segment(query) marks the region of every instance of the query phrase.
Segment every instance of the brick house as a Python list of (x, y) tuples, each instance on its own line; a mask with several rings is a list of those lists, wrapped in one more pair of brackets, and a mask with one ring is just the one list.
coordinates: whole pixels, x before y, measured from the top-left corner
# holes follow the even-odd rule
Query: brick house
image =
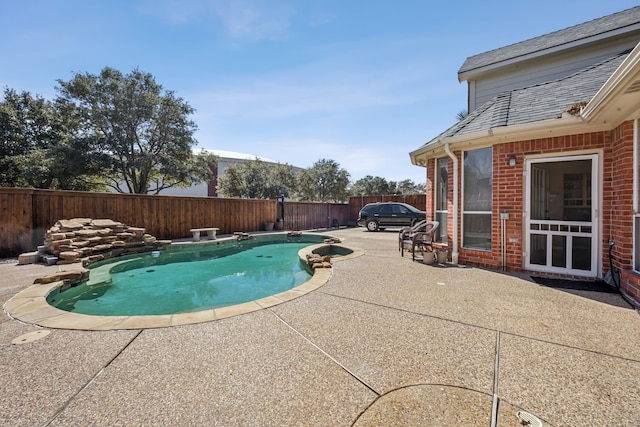
[(412, 163), (426, 168), (428, 217), (441, 221), (438, 240), (448, 246), (453, 262), (548, 276), (582, 279), (602, 279), (619, 288), (627, 300), (640, 304), (640, 6), (615, 14), (468, 58), (458, 72), (459, 80), (467, 82), (469, 90), (469, 115), (410, 154)]

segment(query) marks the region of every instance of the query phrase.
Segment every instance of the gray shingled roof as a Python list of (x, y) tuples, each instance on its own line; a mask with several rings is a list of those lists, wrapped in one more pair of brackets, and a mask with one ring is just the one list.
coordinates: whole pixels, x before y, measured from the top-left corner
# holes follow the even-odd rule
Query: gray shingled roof
[(473, 56), (467, 58), (458, 72), (460, 74), (468, 71), (541, 51), (602, 34), (640, 23), (640, 5), (633, 8), (561, 30)]
[(426, 144), (428, 145), (440, 139), (463, 135), (499, 127), (518, 125), (556, 118), (575, 104), (590, 101), (597, 92), (620, 65), (626, 57), (630, 51), (626, 51), (574, 74), (558, 80), (525, 88), (504, 92), (496, 96), (472, 112), (465, 118)]

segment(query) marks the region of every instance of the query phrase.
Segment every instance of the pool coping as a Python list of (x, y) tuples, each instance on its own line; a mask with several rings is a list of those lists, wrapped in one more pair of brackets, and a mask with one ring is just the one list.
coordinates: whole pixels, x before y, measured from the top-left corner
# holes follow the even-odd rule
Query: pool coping
[[(7, 314), (16, 320), (48, 328), (97, 331), (102, 330), (117, 330), (161, 328), (213, 321), (248, 313), (271, 307), (300, 297), (326, 284), (333, 274), (333, 268), (319, 268), (314, 270), (310, 279), (301, 285), (283, 292), (252, 301), (231, 306), (194, 312), (162, 315), (120, 316), (100, 316), (75, 313), (62, 310), (49, 305), (46, 300), (47, 296), (58, 287), (62, 286), (64, 282), (60, 281), (44, 284), (35, 284), (19, 293), (6, 302), (4, 309)], [(331, 262), (338, 262), (364, 255), (364, 250), (348, 246), (341, 243), (321, 243), (308, 246), (299, 251), (298, 255), (301, 260), (306, 262), (306, 255), (319, 247), (331, 245), (339, 246), (352, 250), (351, 254), (333, 258)], [(176, 243), (183, 244), (188, 242)]]

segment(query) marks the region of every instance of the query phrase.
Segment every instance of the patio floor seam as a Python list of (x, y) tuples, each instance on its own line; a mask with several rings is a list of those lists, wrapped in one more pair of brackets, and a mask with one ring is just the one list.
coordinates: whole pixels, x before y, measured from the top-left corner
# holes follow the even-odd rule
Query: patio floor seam
[(286, 321), (271, 309), (270, 308), (266, 309), (275, 317), (294, 332), (319, 351), (335, 364), (375, 394), (377, 398), (383, 394), (376, 390), (369, 384), (353, 372), (349, 370), (346, 366), (339, 362), (336, 358), (332, 356), (324, 350), (309, 338), (307, 337)]
[(636, 363), (640, 363), (640, 359), (636, 359), (629, 357), (620, 356), (594, 350), (542, 339), (502, 330), (489, 328), (484, 326), (467, 323), (449, 319), (442, 317), (418, 312), (406, 309), (394, 307), (382, 304), (334, 294), (323, 290), (317, 290), (316, 292), (331, 296), (338, 298), (349, 300), (397, 311), (408, 313), (444, 321), (492, 332), (511, 336), (566, 348), (590, 353)]
[(500, 331), (496, 331), (496, 339), (494, 361), (494, 376), (493, 393), (492, 400), (491, 423), (491, 427), (496, 427), (497, 425), (498, 414), (499, 394), (499, 377), (500, 355)]
[(46, 427), (52, 424), (56, 419), (76, 398), (78, 396), (94, 382), (126, 349), (137, 339), (144, 330), (145, 329), (141, 329), (103, 366), (84, 384), (60, 406), (60, 407), (42, 426)]

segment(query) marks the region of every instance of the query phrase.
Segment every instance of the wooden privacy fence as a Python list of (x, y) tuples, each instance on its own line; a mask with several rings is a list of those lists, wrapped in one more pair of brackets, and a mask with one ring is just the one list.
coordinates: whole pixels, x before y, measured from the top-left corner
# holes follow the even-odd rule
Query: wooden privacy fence
[(421, 210), (426, 210), (426, 194), (412, 194), (410, 195), (401, 195), (355, 196), (349, 198), (349, 217), (351, 221), (356, 221), (359, 212), (362, 207), (369, 203), (380, 202), (400, 202), (409, 204)]
[[(99, 193), (9, 188), (0, 188), (0, 257), (14, 256), (20, 253), (34, 250), (43, 243), (45, 232), (60, 219), (83, 218), (107, 218), (132, 226), (145, 228), (147, 232), (161, 239), (175, 239), (191, 237), (190, 228), (219, 227), (218, 234), (230, 234), (237, 231), (249, 232), (263, 230), (264, 222), (274, 222), (279, 214), (276, 200), (234, 199), (226, 198), (158, 196), (109, 193)], [(285, 202), (284, 230), (301, 230), (330, 227), (336, 219), (340, 226), (348, 222), (348, 204), (336, 204)]]
[[(22, 252), (32, 251), (43, 242), (44, 234), (57, 220), (83, 217), (88, 218), (108, 218), (132, 226), (145, 228), (147, 232), (161, 239), (175, 239), (191, 237), (190, 228), (219, 227), (219, 234), (230, 234), (236, 231), (249, 232), (263, 230), (264, 222), (274, 222), (281, 214), (276, 200), (239, 199), (225, 198), (161, 196), (45, 190), (14, 188), (0, 188), (0, 257), (14, 256)], [(305, 230), (355, 224), (360, 209), (368, 203), (383, 201), (403, 202), (424, 210), (426, 205), (426, 196), (422, 194), (401, 196), (392, 195), (350, 197), (349, 204), (329, 203), (284, 202), (284, 230)]]
[(304, 230), (320, 228), (327, 228), (339, 225), (347, 225), (350, 220), (348, 206), (348, 204), (296, 202), (284, 202), (284, 228), (288, 230)]

